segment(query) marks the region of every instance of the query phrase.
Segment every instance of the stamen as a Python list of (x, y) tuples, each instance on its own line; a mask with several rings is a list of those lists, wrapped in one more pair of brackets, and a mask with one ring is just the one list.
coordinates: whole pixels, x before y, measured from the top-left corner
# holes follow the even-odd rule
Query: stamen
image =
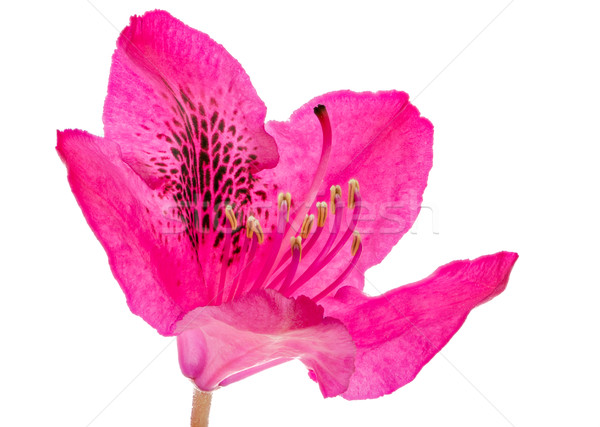
[(339, 252), (344, 244), (345, 244), (353, 233), (356, 227), (360, 213), (361, 209), (361, 197), (359, 191), (355, 191), (355, 206), (356, 208), (353, 213), (351, 222), (350, 223), (344, 234), (336, 245), (321, 261), (320, 265), (313, 274), (315, 274), (332, 260)]
[(353, 239), (351, 249), (351, 253), (353, 256), (357, 254), (358, 249), (361, 244), (362, 239), (359, 232), (355, 231), (353, 233)]
[(249, 240), (250, 239), (252, 238), (253, 230), (253, 224), (255, 220), (256, 219), (252, 216), (250, 216), (247, 218), (246, 225), (246, 236)]
[[(240, 255), (240, 260), (239, 264), (240, 268), (237, 272), (229, 299), (230, 301), (240, 294), (246, 290), (241, 289), (245, 283), (251, 264), (254, 259), (258, 244), (264, 243), (264, 234), (258, 221), (254, 216), (249, 216), (246, 221), (246, 236), (247, 238)], [(248, 261), (245, 265), (245, 259), (250, 245), (250, 251), (248, 255)], [(256, 233), (256, 239), (253, 238)]]
[(291, 245), (291, 249), (292, 259), (288, 268), (286, 277), (282, 286), (282, 288), (287, 288), (291, 283), (296, 273), (301, 258), (302, 250), (301, 241), (303, 240), (299, 237), (292, 237), (290, 240)]
[(257, 221), (256, 220), (255, 225), (254, 231), (256, 234), (258, 239), (258, 243), (261, 244), (264, 242), (264, 234), (259, 222)]
[(260, 274), (256, 279), (252, 288), (252, 290), (257, 290), (261, 287), (271, 271), (279, 252), (285, 231), (285, 225), (287, 221), (287, 217), (289, 214), (289, 202), (291, 199), (290, 193), (284, 194), (280, 192), (278, 199), (279, 210), (278, 217), (278, 223), (275, 235), (275, 237), (271, 243), (269, 253), (263, 265), (263, 268)]
[(237, 218), (234, 213), (232, 207), (229, 205), (227, 205), (225, 211), (226, 218), (227, 218), (231, 226), (232, 231), (233, 230), (237, 229)]
[(318, 227), (323, 227), (325, 223), (325, 221), (327, 217), (327, 203), (325, 202), (317, 202), (316, 206), (318, 211), (318, 216), (317, 223)]
[(351, 179), (348, 184), (349, 189), (348, 196), (348, 207), (352, 209), (355, 207), (355, 199), (354, 195), (356, 191), (359, 191), (359, 184), (357, 180), (355, 179)]
[(332, 214), (335, 214), (335, 210), (336, 208), (335, 204), (336, 196), (342, 197), (341, 187), (338, 185), (332, 185), (330, 189), (331, 196), (330, 201), (331, 199), (331, 210)]
[(216, 305), (220, 305), (223, 301), (224, 285), (229, 262), (229, 254), (233, 230), (237, 228), (237, 219), (234, 214), (233, 209), (228, 205), (225, 210), (225, 214), (229, 222), (225, 227), (225, 236), (224, 247), (222, 255), (220, 279), (217, 294), (215, 297)]
[(247, 220), (246, 227), (246, 235), (250, 240), (255, 233), (257, 236), (258, 243), (261, 244), (264, 242), (264, 234), (259, 222), (255, 217), (249, 216)]
[(317, 241), (323, 229), (327, 215), (327, 206), (326, 202), (317, 202), (316, 205), (318, 211), (317, 226), (317, 230), (306, 245), (304, 251), (306, 255)]
[(291, 208), (291, 195), (288, 191), (287, 193), (279, 193), (278, 196), (278, 208), (280, 211), (283, 201), (287, 202), (287, 214), (286, 221), (289, 221), (289, 217)]
[(361, 238), (358, 232), (354, 232), (354, 235), (351, 248), (352, 253), (353, 257), (348, 266), (337, 279), (317, 295), (313, 299), (312, 297), (313, 302), (317, 302), (321, 299), (328, 295), (336, 289), (347, 277), (355, 266), (362, 252)]
[(304, 252), (306, 255), (315, 244), (317, 242), (320, 235), (323, 229), (323, 227), (319, 227), (315, 233), (311, 238), (306, 245), (304, 249)]
[(300, 235), (302, 239), (306, 239), (307, 238), (309, 233), (311, 232), (314, 221), (314, 215), (312, 214), (310, 215), (306, 215), (306, 216), (303, 222)]
[(294, 250), (298, 250), (299, 252), (299, 259), (301, 260), (302, 251), (302, 247), (301, 242), (302, 244), (302, 238), (300, 237), (291, 237), (290, 241), (291, 249), (291, 253), (293, 257), (294, 251)]

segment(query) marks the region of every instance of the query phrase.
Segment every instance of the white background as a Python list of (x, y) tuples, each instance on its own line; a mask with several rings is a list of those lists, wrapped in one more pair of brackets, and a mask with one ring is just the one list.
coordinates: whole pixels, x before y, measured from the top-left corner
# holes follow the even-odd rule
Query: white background
[(120, 289), (110, 273), (104, 251), (87, 226), (67, 184), (65, 170), (54, 150), (56, 129), (76, 127), (102, 135), (102, 110), (112, 53), (119, 30), (126, 26), (130, 15), (161, 7), (220, 42), (242, 63), (268, 108), (268, 118), (284, 120), (296, 108), (316, 94), (339, 89), (365, 90), (400, 89), (409, 92), (418, 108), (435, 124), (434, 166), (430, 177), (418, 228), (406, 236), (382, 264), (368, 272), (367, 292), (374, 294), (424, 277), (448, 261), (509, 249), (521, 253), (505, 294), (472, 312), (464, 327), (413, 382), (389, 396), (370, 401), (324, 400), (300, 363), (282, 365), (216, 392), (211, 417), (213, 426), (565, 426), (600, 426), (600, 381), (598, 337), (600, 299), (598, 169), (600, 97), (598, 2), (488, 1), (341, 2), (93, 1), (10, 2), (1, 12), (1, 189), (0, 426), (187, 426), (192, 387), (179, 371), (175, 345), (129, 312)]

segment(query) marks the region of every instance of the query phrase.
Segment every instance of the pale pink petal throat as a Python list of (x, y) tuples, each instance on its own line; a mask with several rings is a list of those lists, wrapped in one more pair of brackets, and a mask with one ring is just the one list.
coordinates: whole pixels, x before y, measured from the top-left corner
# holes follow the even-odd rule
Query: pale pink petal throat
[(325, 397), (338, 395), (347, 389), (350, 378), (354, 370), (355, 347), (345, 326), (338, 320), (331, 318), (323, 318), (323, 309), (307, 298), (288, 299), (273, 291), (259, 291), (218, 307), (199, 308), (191, 312), (177, 324), (179, 358), (182, 372), (193, 380), (201, 390), (210, 391), (238, 380), (279, 363), (297, 359), (304, 363), (315, 375)]

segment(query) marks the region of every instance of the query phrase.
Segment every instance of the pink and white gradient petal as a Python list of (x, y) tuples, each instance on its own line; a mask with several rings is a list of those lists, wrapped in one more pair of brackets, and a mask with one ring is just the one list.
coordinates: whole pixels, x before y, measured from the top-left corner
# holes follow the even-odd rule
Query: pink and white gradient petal
[(204, 391), (211, 391), (288, 360), (297, 359), (304, 363), (318, 382), (324, 397), (336, 396), (345, 391), (354, 369), (355, 347), (345, 326), (338, 320), (329, 317), (323, 318), (323, 309), (307, 298), (288, 299), (273, 291), (259, 291), (220, 306), (199, 308), (187, 314), (177, 325), (179, 360), (183, 374), (193, 380), (198, 388)]

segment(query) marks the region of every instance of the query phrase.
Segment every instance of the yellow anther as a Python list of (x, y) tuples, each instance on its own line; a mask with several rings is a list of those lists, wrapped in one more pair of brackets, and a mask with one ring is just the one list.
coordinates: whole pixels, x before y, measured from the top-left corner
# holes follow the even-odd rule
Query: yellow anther
[(279, 193), (278, 196), (278, 209), (279, 211), (284, 200), (287, 204), (287, 215), (286, 220), (289, 221), (290, 212), (291, 208), (291, 195), (288, 191), (287, 193)]
[(248, 239), (252, 238), (253, 233), (254, 229), (253, 224), (255, 220), (256, 219), (252, 216), (250, 216), (247, 218), (246, 225), (246, 235)]
[(246, 236), (251, 239), (255, 233), (257, 237), (258, 243), (261, 244), (264, 242), (264, 234), (259, 222), (255, 217), (249, 216), (246, 223)]
[(262, 228), (259, 223), (258, 220), (255, 220), (254, 225), (254, 233), (256, 233), (259, 245), (260, 243), (261, 245), (264, 241), (264, 234)]
[(330, 206), (332, 214), (335, 214), (335, 206), (336, 196), (340, 196), (341, 198), (342, 194), (341, 187), (338, 185), (332, 185), (330, 189), (331, 198), (330, 199)]
[(228, 219), (232, 229), (233, 230), (237, 229), (238, 222), (234, 212), (231, 206), (227, 204), (225, 211), (226, 218)]
[(325, 223), (327, 216), (327, 203), (325, 202), (317, 202), (316, 206), (318, 211), (317, 220), (317, 226), (319, 227), (323, 227)]
[(355, 207), (355, 191), (359, 191), (360, 190), (358, 181), (355, 179), (351, 179), (348, 184), (348, 207), (352, 209)]
[(359, 232), (355, 231), (353, 233), (353, 239), (351, 248), (351, 252), (352, 256), (356, 255), (357, 252), (361, 244), (361, 237)]
[(302, 239), (299, 235), (298, 237), (291, 237), (290, 242), (292, 254), (293, 257), (294, 253), (294, 249), (299, 251), (299, 259), (301, 259), (302, 251)]
[(309, 215), (306, 215), (302, 225), (301, 230), (300, 236), (304, 239), (306, 239), (307, 238), (309, 233), (311, 232), (314, 221), (314, 217), (315, 218), (313, 214)]

